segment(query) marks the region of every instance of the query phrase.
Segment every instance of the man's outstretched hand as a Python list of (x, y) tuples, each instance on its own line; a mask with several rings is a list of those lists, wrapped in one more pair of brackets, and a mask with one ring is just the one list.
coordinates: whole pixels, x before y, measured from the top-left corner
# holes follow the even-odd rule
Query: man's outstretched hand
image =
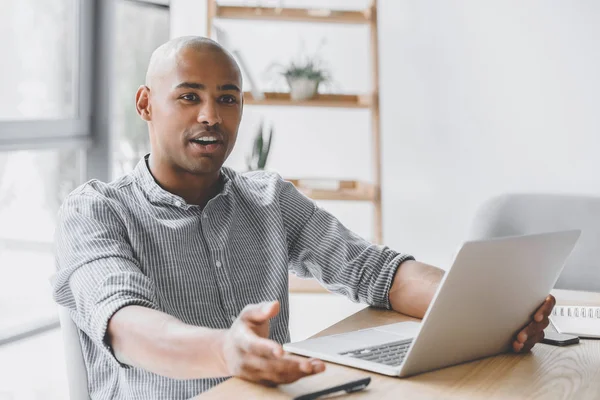
[(280, 384), (293, 382), (303, 377), (319, 373), (325, 370), (325, 365), (322, 361), (314, 359), (308, 359), (291, 355), (284, 352), (281, 345), (268, 339), (269, 329), (269, 320), (278, 314), (280, 308), (279, 301), (257, 304), (246, 306), (226, 334), (222, 346), (222, 351), (225, 367), (229, 375), (236, 376), (250, 381), (259, 382), (270, 386)]
[(533, 346), (544, 338), (544, 330), (549, 324), (549, 317), (556, 303), (554, 296), (549, 295), (544, 302), (538, 309), (534, 315), (531, 322), (522, 330), (517, 334), (515, 340), (512, 345), (514, 352), (529, 352)]

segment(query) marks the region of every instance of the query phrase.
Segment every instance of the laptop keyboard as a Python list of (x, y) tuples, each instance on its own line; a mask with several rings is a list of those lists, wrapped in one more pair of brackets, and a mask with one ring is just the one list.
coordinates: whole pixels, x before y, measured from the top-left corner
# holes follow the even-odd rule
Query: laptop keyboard
[(351, 351), (339, 354), (355, 358), (391, 366), (399, 366), (401, 365), (412, 342), (412, 340), (389, 343), (382, 345), (365, 348)]

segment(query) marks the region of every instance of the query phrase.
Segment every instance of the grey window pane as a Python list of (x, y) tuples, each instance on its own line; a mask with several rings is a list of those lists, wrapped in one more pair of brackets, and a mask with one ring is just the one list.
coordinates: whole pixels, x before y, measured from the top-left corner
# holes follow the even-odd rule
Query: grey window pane
[(169, 40), (169, 9), (121, 0), (117, 5), (117, 13), (115, 38), (116, 42), (115, 69), (112, 95), (113, 99), (111, 126), (114, 163), (112, 170), (116, 177), (130, 171), (141, 157), (149, 152), (149, 141), (146, 123), (137, 115), (135, 104), (135, 94), (139, 86), (145, 83), (145, 75), (148, 62), (152, 53), (156, 47)]
[(56, 307), (51, 296), (49, 277), (55, 272), (54, 257), (52, 247), (57, 211), (65, 196), (81, 183), (84, 151), (77, 149), (48, 150), (0, 152), (0, 274), (4, 277), (0, 281), (0, 334), (48, 317), (56, 314)]
[(78, 36), (77, 21), (77, 0), (29, 0), (3, 1), (0, 10), (0, 52), (2, 59), (0, 63), (0, 120), (60, 119), (76, 117), (77, 87), (77, 40)]

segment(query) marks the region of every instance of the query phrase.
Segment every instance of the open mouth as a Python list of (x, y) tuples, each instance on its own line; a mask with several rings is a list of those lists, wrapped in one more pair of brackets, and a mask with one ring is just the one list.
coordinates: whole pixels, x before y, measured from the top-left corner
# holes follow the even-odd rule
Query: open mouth
[(223, 141), (218, 138), (214, 136), (207, 136), (199, 138), (189, 140), (198, 151), (205, 154), (217, 151), (223, 144)]
[(215, 138), (211, 137), (207, 138), (204, 138), (192, 139), (191, 142), (202, 145), (204, 146), (217, 144), (222, 143), (221, 141)]

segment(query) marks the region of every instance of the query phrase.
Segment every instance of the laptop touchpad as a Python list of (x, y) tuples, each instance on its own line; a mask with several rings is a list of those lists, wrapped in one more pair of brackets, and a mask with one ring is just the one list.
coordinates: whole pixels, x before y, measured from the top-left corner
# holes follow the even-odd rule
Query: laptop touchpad
[(397, 335), (399, 340), (405, 339), (409, 339), (413, 338), (417, 336), (421, 326), (419, 322), (408, 321), (404, 322), (386, 325), (381, 326), (374, 328), (375, 330), (390, 333)]
[(402, 322), (404, 323), (399, 323), (381, 326), (342, 334), (336, 335), (334, 337), (361, 343), (365, 345), (373, 345), (394, 342), (400, 340), (411, 339), (415, 337), (419, 330), (421, 324), (414, 322)]

